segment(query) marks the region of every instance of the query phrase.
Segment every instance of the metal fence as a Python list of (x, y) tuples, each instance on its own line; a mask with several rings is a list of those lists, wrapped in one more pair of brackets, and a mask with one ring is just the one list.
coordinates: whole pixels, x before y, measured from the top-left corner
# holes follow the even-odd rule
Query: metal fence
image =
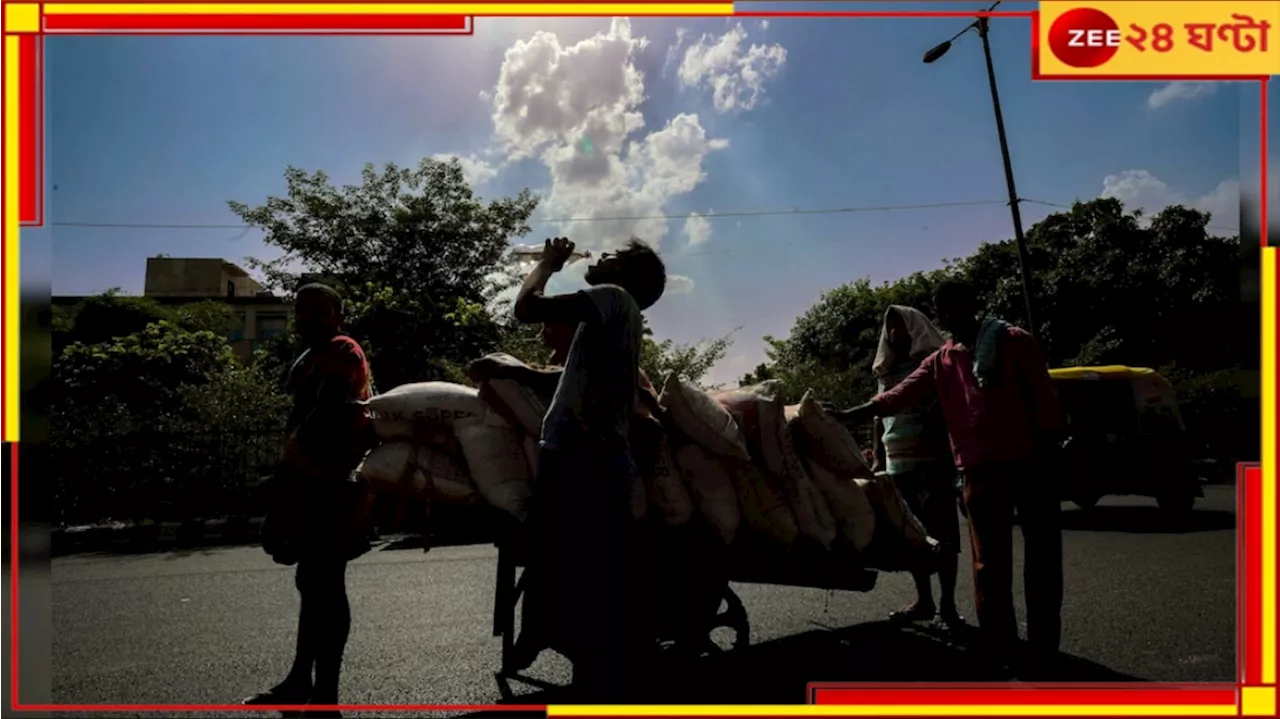
[(279, 426), (227, 431), (214, 430), (195, 432), (150, 431), (114, 436), (90, 442), (76, 442), (74, 437), (64, 438), (54, 458), (55, 478), (55, 513), (61, 524), (93, 523), (108, 520), (130, 520), (179, 521), (206, 517), (253, 516), (259, 509), (255, 490), (261, 478), (272, 472), (279, 457), (285, 433)]

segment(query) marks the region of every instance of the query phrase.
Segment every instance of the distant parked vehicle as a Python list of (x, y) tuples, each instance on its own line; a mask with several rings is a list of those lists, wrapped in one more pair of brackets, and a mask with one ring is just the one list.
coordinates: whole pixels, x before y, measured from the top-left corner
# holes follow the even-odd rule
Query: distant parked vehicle
[(1069, 367), (1049, 371), (1061, 399), (1068, 430), (1065, 452), (1067, 467), (1063, 498), (1087, 509), (1093, 507), (1101, 497), (1109, 495), (1135, 495), (1155, 498), (1160, 508), (1179, 515), (1190, 511), (1203, 492), (1190, 452), (1190, 446), (1173, 386), (1153, 369), (1121, 366)]

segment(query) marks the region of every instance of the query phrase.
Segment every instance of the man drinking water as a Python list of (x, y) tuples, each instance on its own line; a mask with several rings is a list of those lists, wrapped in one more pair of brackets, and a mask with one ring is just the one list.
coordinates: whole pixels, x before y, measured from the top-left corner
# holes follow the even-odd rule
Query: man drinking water
[(650, 247), (634, 239), (620, 251), (603, 255), (586, 273), (587, 290), (556, 296), (544, 295), (547, 282), (570, 258), (575, 246), (566, 237), (547, 240), (540, 262), (529, 274), (515, 301), (515, 317), (525, 323), (577, 324), (558, 386), (543, 422), (536, 496), (529, 520), (529, 557), (523, 628), (509, 672), (527, 668), (544, 648), (556, 648), (574, 663), (575, 682), (592, 701), (613, 702), (624, 698), (629, 664), (639, 646), (636, 615), (629, 607), (626, 589), (630, 492), (636, 473), (628, 441), (630, 415), (636, 403), (643, 323), (641, 313), (663, 296), (666, 279), (665, 265)]

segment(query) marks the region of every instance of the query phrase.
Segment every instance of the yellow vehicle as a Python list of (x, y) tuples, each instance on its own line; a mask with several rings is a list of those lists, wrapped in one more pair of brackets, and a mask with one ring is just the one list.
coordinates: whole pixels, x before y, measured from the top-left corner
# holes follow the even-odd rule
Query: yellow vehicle
[(1067, 425), (1066, 453), (1067, 470), (1063, 497), (1086, 509), (1094, 506), (1101, 497), (1109, 495), (1135, 495), (1155, 498), (1162, 509), (1178, 513), (1188, 512), (1203, 492), (1187, 451), (1189, 444), (1173, 386), (1153, 369), (1121, 366), (1069, 367), (1049, 371), (1061, 401)]

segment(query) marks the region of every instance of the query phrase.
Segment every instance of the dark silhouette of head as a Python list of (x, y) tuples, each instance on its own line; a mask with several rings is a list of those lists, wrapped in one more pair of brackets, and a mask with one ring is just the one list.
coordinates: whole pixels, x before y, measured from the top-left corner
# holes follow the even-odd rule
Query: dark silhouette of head
[(337, 335), (344, 318), (344, 302), (337, 291), (325, 284), (313, 283), (301, 287), (295, 295), (295, 327), (301, 338), (309, 344), (323, 342)]
[(980, 309), (977, 292), (970, 283), (957, 279), (948, 279), (939, 284), (934, 292), (934, 303), (938, 317), (938, 325), (961, 341), (972, 339), (978, 327), (978, 314)]
[(647, 243), (633, 237), (624, 248), (616, 252), (603, 254), (600, 260), (588, 269), (585, 278), (590, 285), (615, 284), (626, 290), (643, 310), (649, 308), (660, 299), (665, 290), (666, 272), (664, 263)]

